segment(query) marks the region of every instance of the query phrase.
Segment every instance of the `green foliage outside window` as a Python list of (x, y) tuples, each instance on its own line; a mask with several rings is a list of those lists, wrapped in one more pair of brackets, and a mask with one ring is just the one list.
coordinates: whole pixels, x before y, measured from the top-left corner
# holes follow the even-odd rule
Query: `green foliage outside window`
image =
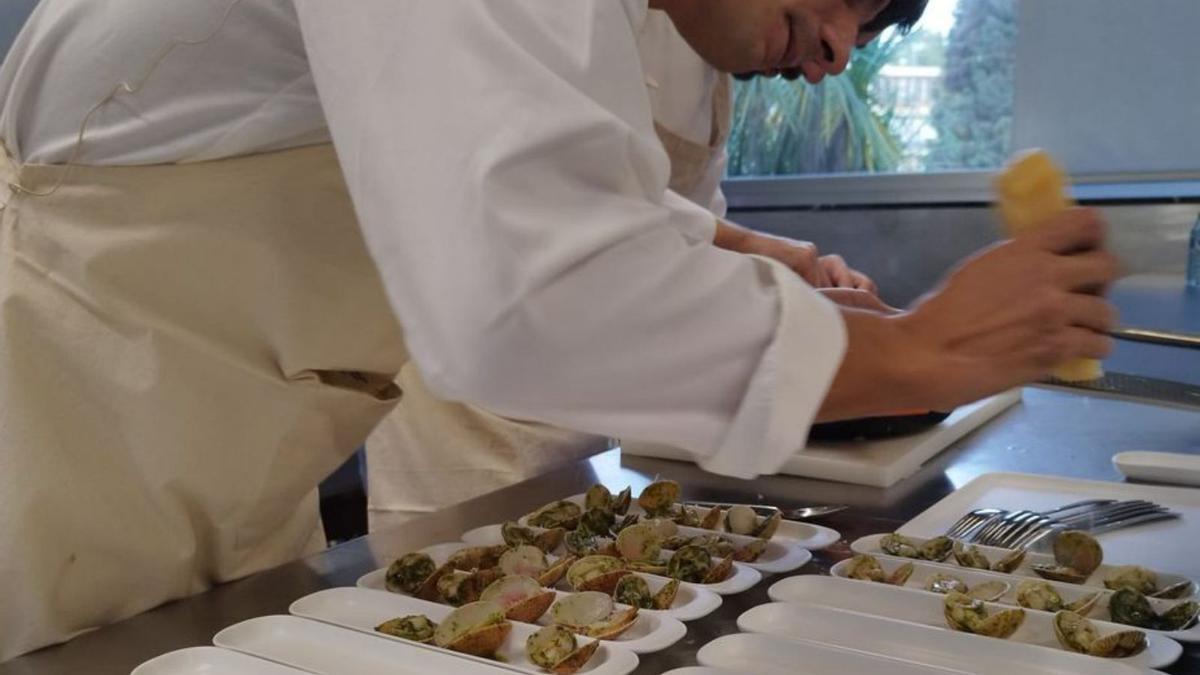
[(991, 169), (1002, 165), (1010, 154), (1014, 88), (1014, 54), (1017, 28), (1014, 0), (970, 0), (960, 2), (955, 13), (956, 21), (949, 34), (946, 52), (946, 66), (940, 91), (936, 97), (932, 121), (938, 137), (931, 145), (925, 167), (930, 170), (961, 169)]
[(735, 176), (894, 170), (901, 158), (900, 146), (889, 127), (889, 112), (875, 108), (870, 93), (870, 83), (903, 39), (896, 37), (879, 41), (856, 53), (851, 67), (840, 76), (829, 78), (815, 86), (801, 80), (789, 81), (779, 78), (757, 78), (737, 83), (734, 100), (734, 120), (729, 146), (729, 176)]

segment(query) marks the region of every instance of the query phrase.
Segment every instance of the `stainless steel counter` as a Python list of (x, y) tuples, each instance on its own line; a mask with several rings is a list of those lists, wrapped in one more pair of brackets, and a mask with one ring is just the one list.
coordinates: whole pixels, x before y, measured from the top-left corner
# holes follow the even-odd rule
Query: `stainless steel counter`
[[(68, 644), (1, 664), (0, 675), (63, 674), (124, 675), (147, 658), (178, 648), (207, 644), (219, 629), (247, 618), (285, 612), (292, 600), (327, 587), (353, 584), (358, 576), (387, 563), (392, 557), (433, 543), (456, 540), (466, 529), (522, 514), (543, 503), (584, 489), (598, 480), (615, 489), (631, 483), (636, 491), (659, 474), (680, 480), (688, 498), (768, 502), (786, 506), (833, 502), (850, 504), (853, 508), (823, 522), (843, 532), (844, 540), (818, 555), (801, 573), (821, 573), (848, 554), (847, 542), (864, 534), (893, 529), (976, 476), (990, 471), (1019, 471), (1105, 480), (1120, 480), (1109, 459), (1114, 452), (1131, 449), (1200, 452), (1200, 413), (1030, 388), (1024, 402), (948, 450), (910, 478), (887, 490), (786, 477), (773, 477), (747, 482), (705, 474), (690, 464), (620, 456), (619, 451), (610, 452), (389, 531), (373, 534), (307, 559), (180, 601), (84, 636)], [(748, 608), (767, 601), (766, 590), (778, 577), (769, 575), (750, 592), (726, 597), (721, 609), (704, 619), (688, 623), (688, 636), (668, 651), (642, 657), (639, 674), (659, 673), (679, 666), (694, 665), (696, 649), (718, 636), (735, 631), (736, 617)], [(1200, 648), (1190, 647), (1171, 673), (1200, 673)]]

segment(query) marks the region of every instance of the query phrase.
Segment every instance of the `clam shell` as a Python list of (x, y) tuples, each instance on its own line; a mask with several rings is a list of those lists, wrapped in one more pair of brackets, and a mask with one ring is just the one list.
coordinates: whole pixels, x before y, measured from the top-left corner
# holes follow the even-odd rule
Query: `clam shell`
[(1061, 566), (1075, 571), (1084, 579), (1091, 575), (1101, 564), (1103, 560), (1103, 551), (1097, 540), (1085, 531), (1068, 530), (1061, 533), (1056, 538), (1053, 545), (1053, 549), (1056, 562)]
[(549, 608), (556, 598), (555, 592), (545, 590), (537, 581), (529, 577), (513, 576), (506, 576), (489, 585), (480, 595), (480, 600), (496, 602), (504, 608), (508, 619), (528, 623), (536, 622)]
[(577, 672), (589, 661), (599, 646), (599, 642), (593, 641), (580, 648), (574, 634), (566, 628), (556, 625), (543, 627), (526, 640), (526, 651), (530, 660), (535, 664), (552, 673), (567, 675)]
[(733, 556), (728, 556), (719, 563), (713, 566), (704, 579), (704, 583), (709, 584), (721, 582), (730, 577), (733, 572)]
[(504, 574), (509, 575), (536, 577), (548, 569), (549, 565), (545, 554), (539, 547), (528, 545), (522, 545), (505, 551), (499, 558), (498, 567)]
[(503, 643), (512, 628), (512, 624), (505, 619), (503, 608), (497, 603), (480, 601), (468, 604), (450, 613), (438, 626), (434, 634), (434, 645), (468, 654), (491, 658)]
[(736, 550), (734, 554), (734, 560), (741, 562), (756, 562), (766, 550), (768, 543), (766, 539), (758, 539)]
[(477, 569), (490, 569), (498, 565), (502, 557), (510, 548), (506, 545), (468, 547), (452, 553), (445, 563), (455, 569), (469, 571)]
[(447, 646), (451, 650), (479, 657), (492, 658), (503, 644), (512, 629), (512, 624), (507, 622), (501, 624), (496, 624), (473, 630)]
[(662, 546), (662, 539), (655, 524), (648, 522), (642, 522), (621, 530), (617, 535), (616, 544), (619, 553), (622, 558), (633, 561), (657, 560)]
[(613, 640), (625, 632), (636, 623), (639, 610), (635, 606), (619, 613), (600, 623), (582, 627), (582, 634), (600, 640)]
[(577, 591), (597, 591), (612, 595), (621, 577), (631, 573), (620, 559), (607, 556), (587, 556), (576, 561), (571, 565), (566, 574), (566, 578), (571, 587)]
[(777, 531), (783, 519), (782, 512), (776, 511), (770, 516), (764, 519), (753, 534), (760, 539), (767, 540), (771, 539)]
[(667, 610), (673, 605), (681, 583), (678, 579), (671, 579), (668, 583), (661, 588), (653, 597), (653, 608), (660, 610)]
[(550, 587), (556, 585), (566, 574), (569, 569), (577, 559), (573, 556), (564, 556), (536, 577), (541, 586)]
[(566, 626), (585, 626), (603, 621), (609, 618), (613, 613), (615, 606), (613, 598), (600, 592), (581, 592), (566, 596), (553, 605), (551, 612), (551, 617), (555, 623)]
[(755, 511), (751, 507), (739, 505), (731, 507), (726, 513), (725, 520), (725, 525), (727, 530), (735, 534), (750, 535), (758, 529), (758, 517)]
[(451, 563), (446, 563), (440, 567), (422, 583), (420, 587), (415, 591), (413, 595), (418, 598), (430, 601), (438, 602), (441, 598), (438, 589), (438, 583), (443, 576), (456, 570)]
[(600, 645), (600, 641), (592, 641), (578, 649), (565, 659), (554, 666), (549, 670), (557, 675), (571, 675), (583, 668), (596, 652)]
[(681, 487), (677, 482), (670, 480), (661, 480), (650, 484), (642, 491), (637, 500), (638, 504), (648, 513), (654, 514), (663, 512), (670, 508), (678, 501), (681, 494)]
[(1011, 587), (1008, 583), (997, 580), (981, 583), (971, 587), (967, 593), (967, 596), (987, 602), (994, 602), (1007, 593)]

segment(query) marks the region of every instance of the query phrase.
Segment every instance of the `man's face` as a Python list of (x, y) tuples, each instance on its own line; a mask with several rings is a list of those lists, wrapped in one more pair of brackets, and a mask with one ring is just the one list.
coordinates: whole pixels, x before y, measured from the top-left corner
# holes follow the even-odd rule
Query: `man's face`
[(839, 74), (847, 67), (852, 50), (868, 43), (878, 35), (878, 30), (865, 29), (889, 4), (890, 0), (656, 0), (651, 5), (665, 10), (688, 43), (710, 64), (722, 71), (736, 73), (796, 71), (814, 85), (826, 76)]

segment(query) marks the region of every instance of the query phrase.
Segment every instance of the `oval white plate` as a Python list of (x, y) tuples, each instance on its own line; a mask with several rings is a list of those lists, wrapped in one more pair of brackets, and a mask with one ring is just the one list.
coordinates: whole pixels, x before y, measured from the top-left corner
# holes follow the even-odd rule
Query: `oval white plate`
[(1113, 464), (1125, 477), (1136, 480), (1165, 483), (1179, 485), (1200, 486), (1200, 455), (1190, 454), (1141, 451), (1128, 451), (1115, 454), (1112, 458)]
[[(372, 636), (311, 620), (290, 616), (266, 616), (241, 622), (219, 632), (214, 639), (216, 646), (260, 657), (320, 675), (427, 675), (431, 673), (453, 672), (457, 675), (491, 675), (513, 671), (513, 666), (403, 641)], [(616, 654), (614, 650), (605, 655), (613, 657), (611, 667), (606, 659), (603, 665), (611, 668), (611, 673), (628, 673), (637, 667), (637, 657), (628, 651)]]
[[(1054, 564), (1053, 555), (1031, 551), (1026, 556), (1020, 567), (1013, 572), (1011, 576), (1043, 579), (1030, 568), (1034, 564)], [(880, 547), (880, 541), (886, 534), (866, 535), (852, 543), (851, 548), (855, 553), (864, 553), (879, 556), (888, 556)], [(1102, 563), (1093, 574), (1081, 586), (1091, 587), (1100, 590), (1105, 590), (1103, 579), (1117, 566), (1109, 562)], [(1011, 550), (979, 545), (978, 549), (992, 561), (999, 560)], [(1158, 575), (1160, 586), (1164, 587), (1187, 580), (1182, 576), (1159, 572)], [(946, 561), (935, 564), (954, 569), (962, 569), (951, 556)], [(927, 540), (917, 537), (909, 537), (913, 542), (921, 543)], [(1193, 580), (1193, 592), (1198, 588)]]
[[(374, 634), (374, 627), (389, 619), (410, 614), (424, 614), (437, 621), (429, 608), (436, 607), (438, 613), (446, 614), (454, 608), (384, 591), (356, 588), (335, 588), (316, 593), (296, 601), (288, 610), (295, 615), (315, 619)], [(602, 641), (607, 644), (636, 653), (650, 653), (663, 650), (678, 642), (686, 633), (686, 627), (681, 622), (665, 615), (640, 612), (636, 624), (616, 639)], [(551, 623), (548, 613), (539, 619), (534, 629)], [(556, 590), (559, 598), (570, 594)], [(617, 608), (628, 608), (619, 603)]]
[[(946, 625), (943, 613), (943, 595), (925, 591), (898, 587), (886, 584), (812, 575), (783, 579), (768, 590), (774, 600), (824, 606), (854, 612), (859, 612), (886, 619), (924, 625), (953, 633)], [(1066, 652), (1055, 637), (1052, 613), (1025, 609), (1025, 619), (1021, 626), (1006, 642)], [(1157, 633), (1146, 632), (1148, 648), (1137, 656), (1116, 660), (1140, 668), (1160, 668), (1175, 662), (1182, 653), (1182, 647), (1176, 642)], [(1093, 621), (1101, 635), (1128, 629), (1128, 627), (1101, 621)], [(991, 613), (1007, 608), (995, 603), (985, 603)]]
[[(800, 568), (812, 559), (812, 553), (788, 539), (780, 537), (774, 537), (769, 541), (763, 553), (756, 561), (740, 563), (766, 573), (787, 573)], [(735, 546), (744, 546), (756, 540), (756, 537), (720, 532), (722, 536), (733, 542)], [(694, 536), (713, 533), (700, 528), (681, 526), (679, 533)]]
[[(753, 587), (762, 579), (762, 575), (759, 571), (744, 564), (735, 562), (733, 566), (733, 572), (730, 577), (718, 583), (700, 584), (685, 582), (681, 584), (681, 595), (684, 587), (689, 586), (698, 590), (705, 590), (718, 595), (731, 595), (741, 593)], [(368, 574), (359, 579), (358, 585), (362, 587), (380, 588), (387, 570), (383, 569)], [(437, 563), (439, 557), (434, 553), (441, 553), (445, 550), (438, 547), (445, 546), (463, 546), (459, 545), (439, 545), (431, 549), (425, 549)], [(661, 583), (666, 583), (667, 578), (660, 575), (638, 573), (649, 580), (654, 579), (663, 580), (659, 585), (652, 585), (652, 589), (661, 587)], [(664, 562), (670, 558), (670, 553), (664, 551), (660, 559)], [(565, 579), (559, 585), (564, 590), (571, 590), (566, 584)]]
[(738, 627), (743, 630), (820, 643), (950, 669), (963, 669), (978, 675), (1077, 675), (1081, 673), (1092, 675), (1133, 675), (1143, 672), (1124, 663), (1090, 657), (1058, 650), (1042, 649), (1025, 644), (957, 632), (818, 605), (773, 603), (753, 608), (739, 616)]
[(856, 650), (849, 650), (802, 640), (791, 640), (764, 634), (735, 634), (718, 638), (701, 649), (697, 656), (699, 662), (706, 665), (729, 669), (741, 673), (753, 672), (757, 675), (825, 675), (833, 673), (886, 673), (890, 675), (967, 675), (968, 671), (947, 669), (887, 657)]
[[(687, 583), (681, 583), (677, 593), (675, 604), (670, 610), (641, 610), (648, 614), (664, 614), (679, 621), (689, 621), (701, 618), (710, 614), (722, 605), (723, 597), (704, 587)], [(356, 587), (387, 591), (385, 582), (386, 568), (381, 568), (359, 578)], [(637, 572), (633, 573), (646, 580), (651, 592), (657, 592), (671, 580), (664, 577)], [(570, 592), (568, 588), (560, 592)]]
[[(776, 537), (768, 542), (766, 549), (757, 561), (740, 563), (763, 572), (772, 573), (784, 573), (793, 571), (808, 563), (812, 558), (812, 554), (805, 548), (796, 544), (793, 540), (781, 537)], [(499, 545), (504, 543), (499, 523), (473, 529), (463, 534), (462, 538), (463, 542), (475, 546)], [(739, 545), (744, 545), (754, 541), (754, 537), (721, 532), (722, 535)], [(690, 527), (679, 527), (680, 533), (692, 535), (711, 534), (713, 531)], [(565, 553), (565, 549), (560, 546), (556, 553)]]
[(175, 651), (162, 655), (144, 663), (133, 670), (131, 675), (212, 675), (216, 673), (223, 675), (304, 675), (304, 671), (271, 662), (239, 652), (213, 647), (195, 647)]
[[(951, 574), (970, 586), (989, 581), (1003, 581), (1010, 585), (1009, 591), (995, 602), (1015, 607), (1019, 606), (1016, 600), (1017, 587), (1024, 579), (1001, 573), (976, 569), (960, 568), (948, 571), (944, 565), (887, 556), (877, 556), (881, 566), (889, 575), (905, 563), (912, 562), (915, 570), (903, 586), (908, 589), (924, 591), (929, 579), (936, 574)], [(1060, 582), (1043, 580), (1058, 592), (1061, 597), (1068, 603), (1087, 598), (1099, 591), (1103, 596), (1087, 618), (1112, 622), (1107, 603), (1114, 592)], [(1172, 639), (1187, 642), (1200, 642), (1200, 623), (1186, 630), (1166, 632), (1139, 629), (1160, 634)], [(1165, 600), (1150, 598), (1151, 606), (1160, 614), (1183, 600)], [(851, 560), (844, 560), (833, 566), (829, 573), (834, 577), (847, 578)]]
[[(771, 541), (780, 540), (811, 551), (824, 549), (841, 539), (841, 534), (834, 529), (809, 523), (784, 519)], [(585, 494), (575, 494), (564, 499), (570, 501), (583, 505), (585, 500)], [(635, 498), (628, 512), (638, 514), (644, 514), (643, 510), (638, 506)], [(523, 525), (527, 523), (524, 515), (516, 521)], [(725, 532), (723, 523), (714, 531)]]
[[(390, 619), (407, 615), (422, 614), (437, 622), (442, 622), (455, 608), (387, 592), (353, 588), (334, 588), (312, 594), (293, 603), (289, 610), (294, 615), (331, 624), (391, 641), (407, 644), (411, 642), (374, 631), (376, 626)], [(536, 673), (544, 672), (529, 660), (525, 650), (525, 640), (541, 626), (512, 621), (513, 629), (498, 655), (505, 666)], [(586, 672), (604, 673), (617, 672), (604, 664), (619, 663), (629, 664), (629, 659), (620, 656), (633, 652), (611, 642), (603, 642)], [(452, 656), (461, 656), (456, 652), (440, 649), (431, 645), (420, 645), (424, 648), (434, 649)], [(582, 645), (594, 640), (583, 637), (577, 637)], [(487, 659), (475, 659), (488, 663)]]

